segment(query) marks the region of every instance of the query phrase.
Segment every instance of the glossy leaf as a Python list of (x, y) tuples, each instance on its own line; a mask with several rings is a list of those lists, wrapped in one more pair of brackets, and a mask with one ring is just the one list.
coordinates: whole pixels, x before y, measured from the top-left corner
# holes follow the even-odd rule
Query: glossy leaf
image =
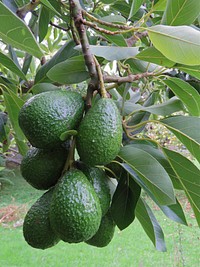
[(139, 9), (143, 2), (143, 0), (132, 0), (131, 7), (128, 19), (129, 19), (135, 15)]
[(164, 124), (186, 147), (195, 158), (200, 162), (200, 152), (199, 154), (200, 148), (200, 136), (199, 132), (200, 126), (200, 118), (196, 117), (186, 116), (173, 116), (175, 117), (171, 117), (163, 119), (160, 122)]
[(129, 226), (134, 220), (135, 218), (135, 209), (140, 195), (141, 189), (135, 181), (130, 178), (128, 173), (124, 173), (123, 171), (123, 176), (121, 176), (116, 189), (112, 198), (111, 211), (112, 216), (116, 224), (120, 230), (122, 230)]
[(177, 95), (187, 108), (190, 114), (194, 116), (200, 116), (200, 94), (188, 83), (178, 78), (170, 78), (164, 81), (164, 83), (173, 91), (175, 95)]
[(164, 11), (166, 9), (167, 1), (168, 0), (160, 0), (153, 6), (153, 10), (158, 11)]
[(19, 18), (11, 11), (4, 5), (0, 1), (0, 37), (4, 42), (9, 44), (19, 49), (27, 52), (32, 55), (36, 57), (41, 58), (43, 54), (38, 45), (33, 35), (29, 29), (23, 21)]
[(0, 112), (0, 142), (3, 143), (7, 138), (6, 136), (5, 125), (7, 121), (7, 117), (6, 113), (2, 112)]
[(41, 3), (56, 14), (58, 16), (62, 15), (61, 14), (57, 12), (57, 10), (53, 7), (55, 6), (51, 5), (50, 1), (46, 0), (40, 0)]
[(119, 157), (129, 165), (137, 174), (143, 182), (153, 194), (157, 200), (159, 204), (164, 205), (169, 205), (175, 203), (175, 199), (173, 187), (171, 180), (168, 174), (161, 164), (153, 157), (151, 155), (144, 151), (131, 145), (126, 146), (122, 147), (119, 153)]
[(84, 58), (83, 56), (77, 56), (66, 60), (63, 62), (57, 64), (57, 65), (50, 69), (51, 70), (47, 73), (47, 77), (48, 77), (53, 81), (63, 84), (72, 84), (79, 83), (88, 79), (89, 78), (89, 74), (86, 68)]
[(162, 229), (159, 224), (152, 211), (145, 201), (141, 198), (140, 198), (137, 205), (136, 211), (136, 215), (146, 233), (158, 251), (166, 251), (166, 247), (165, 243), (164, 236)]
[(21, 79), (26, 80), (26, 76), (25, 75), (22, 71), (19, 66), (15, 64), (13, 60), (4, 54), (0, 52), (0, 63), (7, 68), (20, 77)]
[[(123, 47), (105, 46), (100, 46), (90, 45), (90, 49), (92, 53), (93, 54), (99, 57), (102, 57), (110, 61), (116, 60), (120, 60), (130, 58), (135, 56), (138, 52), (138, 48), (134, 47)], [(81, 51), (81, 47), (80, 46), (76, 46), (75, 50), (76, 49), (79, 51)]]
[(180, 70), (187, 73), (192, 76), (200, 80), (200, 65), (196, 66), (189, 66), (178, 64), (175, 66)]
[[(177, 199), (176, 198), (176, 203), (171, 205), (160, 205), (154, 195), (143, 182), (133, 169), (128, 165), (126, 163), (122, 163), (121, 165), (131, 176), (146, 192), (148, 195), (168, 218), (174, 221), (182, 224), (187, 225), (186, 219), (182, 208)], [(169, 162), (168, 164), (170, 165)]]
[[(182, 110), (183, 110), (183, 106), (181, 102), (177, 97), (174, 97), (161, 104), (158, 104), (147, 107), (145, 107), (139, 104), (133, 104), (132, 102), (128, 101), (125, 102), (124, 109), (124, 115), (127, 115), (133, 112), (141, 111), (145, 111), (149, 112), (153, 114), (165, 116), (170, 115), (175, 112)], [(121, 106), (121, 102), (120, 102), (116, 104), (118, 105)]]
[(200, 59), (200, 31), (188, 26), (175, 26), (157, 25), (147, 28), (149, 36), (156, 49), (160, 51), (163, 55), (172, 61), (178, 63), (186, 65), (199, 65)]
[(21, 108), (24, 103), (25, 102), (21, 99), (10, 90), (9, 89), (9, 93), (5, 92), (3, 92), (4, 100), (5, 101), (6, 111), (7, 111), (14, 130), (15, 132), (15, 138), (20, 154), (25, 155), (28, 149), (28, 147), (25, 141), (26, 139), (18, 123), (18, 118), (19, 112)]
[(43, 6), (42, 5), (40, 12), (38, 25), (39, 33), (39, 42), (42, 42), (44, 39), (48, 31), (49, 25), (49, 23), (51, 19), (53, 14), (52, 13), (47, 7)]
[(154, 47), (148, 47), (147, 49), (143, 50), (138, 54), (137, 53), (136, 58), (142, 60), (157, 64), (161, 66), (165, 66), (171, 68), (175, 63), (167, 58), (159, 51)]
[(78, 54), (79, 54), (78, 52), (74, 50), (74, 47), (75, 45), (73, 41), (69, 41), (59, 49), (55, 55), (47, 62), (40, 68), (36, 74), (35, 81), (35, 83), (41, 83), (50, 82), (49, 78), (46, 75), (49, 70), (57, 64), (65, 60)]
[(194, 21), (198, 16), (200, 12), (200, 6), (199, 1), (193, 0), (180, 0), (176, 1), (172, 0), (168, 0), (167, 3), (167, 4), (162, 20), (162, 24), (177, 26), (178, 25), (189, 25), (193, 23)]
[(195, 166), (192, 162), (180, 154), (174, 151), (169, 150), (163, 147), (163, 151), (168, 158), (169, 162), (170, 162), (171, 166), (179, 179), (189, 200), (195, 214), (195, 216), (199, 226), (200, 226), (200, 169)]

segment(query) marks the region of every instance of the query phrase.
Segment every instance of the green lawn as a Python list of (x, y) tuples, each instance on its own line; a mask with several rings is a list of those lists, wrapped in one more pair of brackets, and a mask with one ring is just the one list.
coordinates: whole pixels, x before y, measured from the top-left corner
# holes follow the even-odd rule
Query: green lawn
[[(164, 230), (168, 251), (164, 253), (155, 250), (155, 249), (137, 220), (125, 230), (121, 232), (117, 229), (113, 240), (107, 248), (96, 248), (83, 243), (79, 244), (69, 244), (61, 242), (54, 247), (43, 251), (34, 249), (27, 245), (23, 238), (22, 227), (13, 227), (13, 223), (0, 225), (0, 266), (3, 267), (83, 267), (108, 267), (112, 266), (129, 267), (196, 267), (200, 267), (199, 251), (200, 245), (200, 233), (194, 218), (193, 218), (191, 210), (188, 210), (187, 217), (189, 224), (189, 228), (175, 223), (166, 218), (160, 211), (155, 210), (156, 216)], [(5, 207), (11, 204), (19, 206), (26, 203), (27, 207), (37, 199), (43, 193), (32, 188), (21, 178), (17, 172), (16, 176), (11, 178), (13, 185), (5, 185), (0, 192), (0, 208)]]

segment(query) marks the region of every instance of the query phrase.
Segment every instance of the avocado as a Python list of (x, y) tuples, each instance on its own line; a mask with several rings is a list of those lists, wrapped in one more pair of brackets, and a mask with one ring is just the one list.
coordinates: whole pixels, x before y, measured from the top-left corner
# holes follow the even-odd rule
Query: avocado
[(63, 148), (51, 150), (48, 150), (36, 148), (31, 148), (33, 149), (28, 150), (27, 154), (23, 157), (20, 168), (21, 173), (25, 180), (35, 188), (41, 190), (45, 190), (55, 185), (57, 181), (61, 175), (63, 169), (68, 155), (68, 151)]
[(50, 212), (50, 222), (53, 229), (64, 242), (74, 243), (78, 243), (86, 240), (93, 236), (97, 231), (99, 227), (101, 220), (102, 215), (100, 203), (98, 197), (95, 192), (91, 184), (88, 180), (86, 176), (79, 170), (75, 169), (71, 169), (63, 175), (56, 185), (53, 195), (51, 203)]
[(87, 113), (81, 122), (78, 130), (78, 134), (76, 140), (77, 150), (81, 160), (87, 165), (92, 167), (96, 165), (104, 165), (110, 163), (117, 155), (120, 149), (121, 144), (122, 140), (122, 124), (120, 115), (117, 107), (112, 99), (102, 98), (97, 101)]
[(102, 216), (104, 216), (107, 212), (110, 206), (111, 199), (110, 186), (109, 179), (108, 177), (103, 170), (96, 167), (89, 167), (84, 164), (80, 164), (81, 171), (82, 171), (91, 183), (93, 186), (96, 193), (99, 198), (100, 203), (102, 211)]
[[(82, 117), (84, 109), (84, 102), (81, 95), (76, 92), (64, 90), (55, 90), (41, 93), (31, 97), (22, 107), (19, 113), (19, 124), (22, 130), (29, 141), (33, 146), (38, 148), (49, 149), (57, 147), (55, 146), (60, 146), (63, 141), (60, 138), (61, 134), (69, 130), (76, 129)], [(70, 138), (70, 135), (65, 138), (67, 139)]]
[(104, 247), (108, 245), (111, 241), (113, 238), (115, 230), (115, 227), (116, 225), (112, 218), (110, 211), (108, 211), (106, 215), (103, 217), (102, 218), (100, 226), (98, 230), (94, 236), (90, 239), (86, 241), (85, 242), (90, 245), (98, 247)]
[(50, 225), (49, 216), (49, 210), (53, 192), (53, 188), (51, 188), (51, 189), (43, 194), (31, 207), (28, 211), (25, 217), (23, 225), (23, 234), (26, 241), (29, 245), (35, 248), (41, 249), (45, 249), (51, 247), (55, 245), (59, 242), (59, 238), (53, 231)]

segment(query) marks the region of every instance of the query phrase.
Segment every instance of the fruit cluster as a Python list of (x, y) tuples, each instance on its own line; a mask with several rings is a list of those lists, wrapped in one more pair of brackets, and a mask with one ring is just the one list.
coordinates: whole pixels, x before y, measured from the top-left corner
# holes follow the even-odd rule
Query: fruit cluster
[[(19, 125), (32, 146), (23, 159), (21, 165), (21, 172), (26, 181), (31, 184), (34, 188), (42, 190), (47, 190), (32, 206), (26, 214), (23, 226), (23, 231), (24, 237), (28, 244), (36, 248), (45, 249), (57, 244), (60, 240), (70, 243), (86, 242), (88, 244), (99, 247), (104, 247), (110, 242), (114, 234), (115, 225), (110, 212), (111, 197), (110, 180), (102, 168), (98, 168), (97, 164), (102, 166), (111, 162), (117, 155), (121, 146), (122, 132), (121, 118), (117, 108), (112, 99), (104, 98), (100, 98), (84, 116), (84, 102), (80, 94), (72, 91), (64, 90), (56, 90), (39, 94), (32, 97), (28, 100), (20, 110), (19, 119)], [(72, 165), (74, 150), (76, 148), (81, 160)], [(76, 137), (70, 135), (76, 133)]]

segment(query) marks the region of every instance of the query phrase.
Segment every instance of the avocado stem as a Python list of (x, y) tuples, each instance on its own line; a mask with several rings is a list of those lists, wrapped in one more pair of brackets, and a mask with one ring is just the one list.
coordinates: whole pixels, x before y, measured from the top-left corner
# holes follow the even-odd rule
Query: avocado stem
[(73, 167), (73, 166), (75, 159), (74, 161), (75, 147), (75, 139), (76, 138), (72, 137), (71, 143), (68, 156), (62, 172), (62, 176), (61, 174), (62, 177), (64, 173), (70, 169), (74, 168)]
[(103, 77), (102, 71), (99, 63), (95, 56), (94, 55), (94, 59), (96, 66), (97, 71), (100, 84), (100, 91), (102, 98), (107, 98), (107, 92), (105, 88)]

